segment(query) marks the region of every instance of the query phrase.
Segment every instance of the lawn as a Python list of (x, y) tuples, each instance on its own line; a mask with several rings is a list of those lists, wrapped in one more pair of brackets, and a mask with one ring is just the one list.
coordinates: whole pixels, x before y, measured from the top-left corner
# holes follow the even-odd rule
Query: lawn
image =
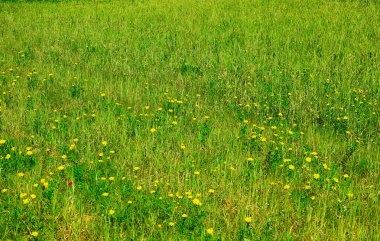
[(202, 1), (196, 0), (84, 1), (0, 1), (0, 240), (311, 240), (380, 240), (380, 5), (379, 1), (297, 0), (238, 0)]

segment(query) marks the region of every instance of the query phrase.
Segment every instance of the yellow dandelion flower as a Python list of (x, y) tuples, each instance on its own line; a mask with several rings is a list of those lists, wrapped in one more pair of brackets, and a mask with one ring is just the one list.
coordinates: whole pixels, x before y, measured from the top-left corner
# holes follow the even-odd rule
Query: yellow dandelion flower
[(137, 166), (136, 166), (132, 169), (135, 171), (137, 171), (141, 168)]
[(108, 197), (109, 195), (109, 193), (105, 192), (106, 193), (102, 193), (103, 198), (104, 197)]
[(29, 203), (29, 199), (24, 199), (23, 202), (23, 204), (28, 204)]
[(29, 151), (26, 152), (26, 155), (30, 156), (31, 154), (32, 156), (33, 152), (29, 150)]
[(5, 189), (5, 188), (1, 190), (1, 193), (5, 193), (9, 190), (7, 189)]
[(60, 170), (64, 170), (65, 168), (65, 167), (61, 165), (62, 166), (60, 166), (56, 169)]
[(211, 193), (215, 193), (215, 190), (213, 189), (209, 189), (208, 192)]
[(347, 197), (352, 198), (354, 196), (353, 193), (349, 193), (348, 192)]
[(200, 172), (199, 171), (195, 171), (194, 174), (195, 175), (200, 175)]
[(290, 185), (288, 184), (286, 184), (286, 186), (285, 184), (283, 188), (286, 190), (290, 189)]
[(310, 162), (309, 163), (313, 160), (309, 157), (307, 157), (305, 158), (306, 162)]
[(110, 216), (114, 215), (115, 211), (111, 209), (110, 211), (109, 209), (109, 215), (112, 215)]
[(109, 177), (110, 182), (111, 181), (114, 181), (115, 179), (115, 177)]
[(35, 199), (37, 196), (34, 194), (32, 194), (30, 195), (31, 199)]
[(348, 174), (344, 174), (343, 177), (347, 179), (348, 177), (349, 179), (349, 175)]
[(6, 140), (2, 139), (0, 139), (0, 145), (2, 145), (6, 143)]
[(251, 223), (252, 221), (252, 217), (245, 217), (244, 220), (246, 223)]
[(320, 175), (318, 174), (313, 174), (313, 178), (315, 179), (319, 179), (320, 177)]
[(193, 204), (197, 205), (198, 206), (202, 206), (202, 204), (200, 200), (196, 198), (192, 200)]
[(189, 216), (186, 214), (182, 214), (182, 216), (183, 218), (187, 218)]
[(103, 141), (100, 143), (104, 146), (107, 146), (108, 142), (107, 141)]
[(137, 186), (136, 189), (138, 190), (142, 190), (142, 186)]
[(10, 159), (11, 157), (11, 155), (10, 154), (6, 154), (5, 159)]
[(294, 165), (290, 165), (287, 167), (291, 170), (294, 170), (295, 168), (295, 166)]
[(155, 133), (157, 130), (155, 128), (151, 128), (150, 131), (151, 133)]
[(30, 234), (34, 237), (38, 237), (39, 233), (36, 231), (34, 231)]
[(134, 202), (130, 200), (127, 201), (128, 204), (132, 204)]
[(171, 227), (175, 225), (175, 222), (169, 222), (169, 226)]
[(212, 235), (213, 235), (214, 231), (213, 228), (209, 228), (206, 230), (207, 234)]
[(25, 174), (21, 172), (22, 173), (18, 173), (17, 176), (19, 177), (23, 177)]
[(67, 159), (67, 155), (62, 155), (61, 158), (63, 159)]

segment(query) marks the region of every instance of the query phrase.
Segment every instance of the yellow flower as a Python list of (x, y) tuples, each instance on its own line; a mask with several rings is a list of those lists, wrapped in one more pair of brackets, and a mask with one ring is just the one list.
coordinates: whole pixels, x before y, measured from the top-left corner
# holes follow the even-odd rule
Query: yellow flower
[(34, 198), (35, 200), (36, 196), (35, 194), (31, 194), (30, 196), (33, 200)]
[(202, 206), (202, 204), (199, 199), (195, 198), (195, 200), (194, 198), (192, 202), (194, 202), (192, 203), (198, 206)]
[(114, 215), (115, 211), (111, 209), (110, 211), (109, 209), (109, 215), (112, 215), (110, 216)]
[(171, 226), (171, 227), (175, 225), (175, 222), (169, 222), (169, 226)]
[(104, 146), (105, 146), (109, 143), (107, 141), (103, 141), (100, 143)]
[(26, 155), (30, 156), (31, 154), (32, 156), (33, 152), (29, 150), (29, 151), (26, 152)]
[(28, 204), (29, 203), (29, 199), (24, 199), (23, 202), (23, 204)]
[(248, 161), (252, 161), (255, 160), (251, 157), (248, 157), (247, 160)]
[(320, 175), (319, 174), (315, 174), (313, 175), (314, 179), (319, 179), (320, 177)]
[(10, 153), (9, 155), (8, 153), (5, 157), (5, 159), (10, 159), (11, 157)]
[(309, 157), (307, 157), (305, 158), (306, 162), (310, 162), (309, 163), (313, 160)]
[(245, 217), (244, 220), (245, 222), (250, 223), (252, 222), (252, 218), (250, 217)]
[(285, 159), (282, 161), (286, 163), (287, 162), (291, 162), (291, 159), (287, 159), (289, 158)]
[(30, 234), (34, 237), (38, 237), (39, 233), (35, 231), (34, 231)]
[(181, 149), (185, 149), (186, 148), (184, 144), (181, 144)]
[(209, 189), (208, 192), (210, 193), (214, 193), (216, 191), (213, 189)]
[(8, 191), (8, 189), (3, 189), (2, 188), (1, 193), (4, 193)]
[(67, 159), (67, 155), (62, 155), (61, 158), (63, 159)]
[(109, 195), (109, 193), (105, 192), (106, 193), (102, 193), (103, 198), (104, 197), (108, 197)]
[(182, 216), (183, 218), (187, 218), (189, 216), (186, 214), (182, 214)]
[(290, 165), (287, 167), (291, 170), (294, 170), (295, 168), (295, 166), (294, 165)]
[(115, 177), (109, 177), (110, 182), (111, 181), (114, 181), (115, 179)]
[(21, 173), (16, 174), (20, 177), (23, 177), (25, 174), (21, 172)]
[(155, 128), (151, 128), (150, 131), (151, 133), (155, 133), (157, 130)]
[(142, 186), (137, 186), (136, 189), (138, 190), (142, 190)]
[(349, 193), (348, 192), (347, 197), (352, 198), (354, 196), (353, 193)]
[(344, 174), (343, 177), (345, 178), (349, 178), (349, 175), (348, 174)]
[(61, 165), (62, 166), (60, 166), (56, 169), (60, 170), (64, 170), (65, 168), (65, 167)]
[(199, 171), (195, 171), (194, 174), (195, 175), (200, 175), (200, 172)]
[(0, 145), (7, 143), (6, 142), (6, 140), (2, 139), (0, 139)]
[(128, 204), (131, 204), (134, 203), (130, 200), (127, 201)]
[(44, 182), (43, 184), (44, 188), (48, 188), (48, 184), (49, 186), (48, 182)]
[(137, 166), (133, 168), (134, 171), (138, 171), (140, 168), (141, 167), (137, 167)]
[(206, 230), (207, 234), (213, 235), (214, 231), (213, 228), (209, 228)]
[(286, 190), (290, 189), (290, 185), (288, 184), (286, 184), (283, 188)]

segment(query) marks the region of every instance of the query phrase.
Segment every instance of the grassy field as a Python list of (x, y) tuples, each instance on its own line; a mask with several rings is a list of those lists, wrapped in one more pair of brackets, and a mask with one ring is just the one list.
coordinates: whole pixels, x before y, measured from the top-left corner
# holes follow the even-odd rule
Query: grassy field
[(227, 0), (215, 1), (181, 0), (145, 1), (0, 2), (0, 240), (324, 240), (380, 240), (380, 4), (376, 1)]

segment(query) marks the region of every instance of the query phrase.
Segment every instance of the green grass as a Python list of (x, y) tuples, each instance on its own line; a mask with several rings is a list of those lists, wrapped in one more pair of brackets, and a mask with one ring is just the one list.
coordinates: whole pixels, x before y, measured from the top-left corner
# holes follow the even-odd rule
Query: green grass
[(379, 166), (380, 152), (380, 6), (377, 1), (226, 0), (218, 1), (198, 1), (194, 0), (151, 1), (5, 2), (0, 4), (0, 240), (380, 240)]

